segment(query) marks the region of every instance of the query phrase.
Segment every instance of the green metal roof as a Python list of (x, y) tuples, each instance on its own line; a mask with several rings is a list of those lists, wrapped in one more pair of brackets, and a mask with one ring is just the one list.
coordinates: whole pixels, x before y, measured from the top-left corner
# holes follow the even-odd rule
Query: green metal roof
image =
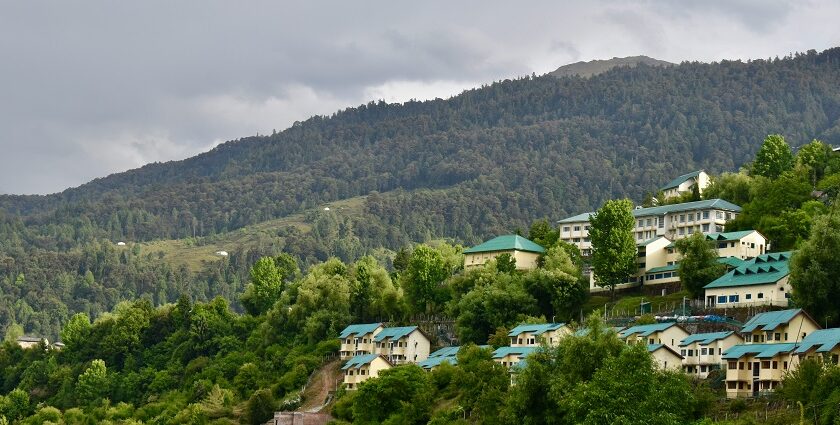
[(494, 252), (514, 250), (539, 253), (544, 253), (545, 249), (541, 246), (519, 235), (504, 235), (492, 239), (477, 246), (465, 250), (464, 253)]
[(691, 178), (697, 178), (703, 170), (700, 170), (685, 174), (675, 178), (659, 189), (664, 190), (677, 187), (684, 182)]
[(632, 326), (619, 332), (619, 336), (621, 339), (625, 339), (631, 335), (638, 334), (642, 337), (646, 337), (654, 333), (658, 332), (663, 331), (677, 324), (674, 322), (664, 322), (653, 324)]
[(703, 289), (771, 284), (777, 282), (789, 274), (789, 263), (792, 252), (785, 252), (766, 254), (744, 261), (744, 263), (717, 279), (706, 285)]
[(364, 365), (371, 363), (375, 359), (380, 356), (377, 354), (367, 354), (355, 356), (348, 360), (346, 364), (342, 368), (342, 370), (345, 370), (353, 368), (357, 369)]
[(728, 360), (736, 360), (748, 355), (755, 355), (756, 358), (763, 359), (770, 359), (781, 353), (789, 353), (798, 347), (796, 343), (771, 343), (769, 344), (742, 344), (731, 347), (723, 353), (722, 358)]
[(641, 247), (642, 246), (646, 246), (660, 239), (668, 239), (663, 236), (659, 236), (652, 238), (637, 244), (637, 246)]
[(652, 353), (660, 349), (666, 349), (666, 350), (671, 352), (681, 359), (684, 358), (684, 357), (668, 346), (663, 344), (647, 344), (647, 351), (651, 353)]
[(509, 332), (508, 336), (513, 337), (519, 335), (523, 333), (532, 333), (535, 335), (540, 335), (544, 333), (549, 331), (553, 331), (562, 328), (566, 323), (548, 323), (546, 324), (525, 324), (519, 325), (514, 328)]
[(704, 333), (694, 334), (690, 335), (684, 339), (679, 343), (679, 346), (683, 347), (694, 343), (698, 343), (701, 345), (707, 345), (718, 340), (724, 339), (734, 334), (734, 332), (730, 331), (720, 332)]
[(673, 265), (668, 265), (657, 267), (652, 268), (648, 270), (645, 272), (646, 274), (657, 273), (672, 271), (676, 271), (678, 268), (678, 264), (671, 264)]
[(384, 339), (389, 338), (392, 340), (397, 340), (405, 336), (418, 329), (417, 326), (409, 326), (407, 327), (393, 327), (385, 328), (381, 331), (375, 336), (374, 341), (379, 342), (383, 341)]
[(514, 355), (524, 357), (539, 349), (539, 347), (500, 347), (493, 351), (493, 358), (496, 359), (505, 357), (509, 355)]
[(741, 212), (741, 207), (721, 199), (706, 200), (683, 203), (636, 209), (632, 210), (634, 217), (659, 216), (677, 212), (700, 210), (712, 208), (728, 211)]
[(749, 333), (760, 328), (763, 331), (772, 331), (781, 325), (789, 322), (801, 312), (801, 309), (787, 309), (789, 310), (774, 311), (757, 314), (750, 319), (744, 326), (740, 332)]
[(458, 365), (457, 356), (444, 356), (430, 357), (418, 363), (418, 367), (419, 366), (425, 369), (429, 370), (440, 365), (445, 362), (454, 365)]
[(834, 348), (840, 344), (840, 329), (835, 328), (829, 329), (817, 330), (807, 335), (801, 342), (799, 347), (796, 351), (797, 354), (804, 354), (811, 350), (816, 348), (815, 352), (820, 353), (830, 352)]
[(706, 234), (706, 240), (723, 241), (730, 241), (739, 240), (757, 231), (753, 230), (745, 230), (743, 231), (726, 232), (716, 233), (712, 233)]
[(586, 212), (570, 217), (558, 221), (556, 222), (560, 224), (565, 223), (584, 222), (588, 222), (591, 215), (596, 214), (593, 212)]
[(738, 258), (736, 257), (730, 256), (728, 257), (721, 257), (717, 259), (718, 263), (720, 263), (728, 266), (732, 268), (736, 268), (740, 266), (744, 265), (745, 261)]
[(374, 323), (370, 324), (356, 324), (350, 325), (343, 330), (338, 338), (344, 339), (348, 337), (353, 335), (362, 336), (375, 331), (379, 327), (383, 325), (380, 323)]
[(428, 358), (439, 357), (452, 356), (456, 356), (460, 349), (460, 346), (452, 346), (448, 347), (445, 347), (435, 351), (430, 354)]

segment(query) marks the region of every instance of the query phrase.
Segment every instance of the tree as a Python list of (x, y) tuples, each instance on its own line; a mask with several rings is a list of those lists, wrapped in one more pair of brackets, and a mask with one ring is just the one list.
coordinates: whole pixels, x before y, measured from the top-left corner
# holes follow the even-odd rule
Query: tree
[(496, 262), (496, 268), (499, 273), (506, 273), (510, 274), (516, 271), (516, 260), (514, 256), (509, 253), (504, 253), (499, 255), (495, 258)]
[(254, 392), (245, 404), (244, 415), (245, 423), (253, 425), (257, 425), (262, 424), (272, 418), (274, 413), (277, 408), (277, 404), (270, 389), (265, 388)]
[(390, 423), (413, 424), (425, 424), (429, 419), (431, 408), (432, 395), (434, 391), (429, 380), (429, 374), (417, 365), (404, 365), (381, 371), (378, 377), (369, 379), (360, 385), (353, 400), (352, 415), (355, 423), (367, 424)]
[(71, 317), (60, 333), (61, 341), (70, 349), (75, 349), (86, 341), (91, 331), (91, 323), (86, 313), (77, 313)]
[(462, 297), (454, 307), (452, 313), (456, 316), (455, 327), (462, 342), (485, 343), (491, 333), (500, 327), (513, 325), (529, 316), (535, 315), (538, 311), (536, 301), (525, 289), (518, 275), (498, 274), (496, 280), (492, 283), (477, 286)]
[(413, 310), (418, 313), (428, 313), (434, 311), (440, 299), (439, 291), (441, 283), (450, 275), (449, 271), (442, 255), (439, 251), (427, 245), (420, 245), (415, 248), (410, 257), (409, 262), (404, 272), (401, 276), (401, 283), (407, 298)]
[(523, 277), (523, 284), (526, 289), (537, 301), (540, 308), (540, 313), (549, 318), (556, 316), (562, 320), (568, 320), (575, 316), (585, 300), (588, 294), (587, 288), (582, 284), (582, 275), (580, 267), (573, 263), (564, 246), (558, 244), (548, 249), (544, 256), (543, 267), (528, 272)]
[(718, 176), (712, 176), (710, 185), (703, 191), (702, 197), (705, 199), (723, 199), (738, 205), (744, 205), (751, 200), (750, 191), (753, 178), (743, 171), (738, 173), (731, 173), (725, 172)]
[(590, 227), (589, 234), (592, 246), (592, 260), (595, 276), (595, 281), (598, 286), (610, 288), (611, 298), (615, 299), (615, 289), (616, 285), (623, 283), (636, 272), (638, 267), (636, 261), (637, 251), (633, 233), (635, 222), (632, 212), (633, 206), (632, 202), (626, 199), (608, 201), (594, 214), (590, 218)]
[(91, 362), (89, 367), (79, 376), (76, 387), (76, 396), (81, 405), (88, 405), (93, 404), (101, 400), (105, 395), (109, 394), (109, 383), (106, 366), (104, 361), (100, 359), (96, 359)]
[(777, 178), (784, 172), (792, 169), (794, 162), (794, 158), (790, 147), (781, 135), (775, 134), (767, 136), (758, 152), (752, 165), (752, 174), (767, 177), (771, 179)]
[(829, 214), (817, 218), (811, 230), (810, 236), (793, 255), (790, 266), (790, 281), (793, 291), (793, 298), (797, 305), (805, 309), (820, 323), (827, 321), (831, 324), (840, 324), (840, 306), (836, 301), (840, 296), (840, 258), (837, 254), (840, 250), (840, 207), (835, 206)]
[(18, 323), (12, 322), (7, 326), (4, 337), (4, 341), (8, 342), (17, 343), (18, 338), (24, 335), (24, 330), (22, 326)]
[(274, 303), (278, 299), (283, 288), (283, 276), (274, 259), (267, 257), (263, 257), (258, 260), (250, 270), (250, 281), (245, 291), (241, 297), (241, 301), (246, 310), (253, 315), (259, 315), (267, 311)]
[(703, 296), (703, 287), (724, 274), (726, 270), (724, 265), (717, 261), (718, 256), (713, 241), (709, 241), (704, 234), (698, 232), (689, 237), (677, 240), (674, 245), (681, 256), (677, 269), (682, 287), (688, 291), (692, 297), (697, 298)]
[(559, 239), (559, 231), (553, 228), (547, 219), (541, 219), (532, 224), (529, 230), (528, 239), (543, 247), (547, 248), (553, 246)]
[(832, 154), (832, 147), (818, 140), (813, 141), (801, 147), (797, 153), (796, 158), (796, 164), (805, 167), (809, 172), (812, 185), (816, 187), (818, 181), (822, 179), (825, 174), (826, 167), (828, 166), (829, 160)]

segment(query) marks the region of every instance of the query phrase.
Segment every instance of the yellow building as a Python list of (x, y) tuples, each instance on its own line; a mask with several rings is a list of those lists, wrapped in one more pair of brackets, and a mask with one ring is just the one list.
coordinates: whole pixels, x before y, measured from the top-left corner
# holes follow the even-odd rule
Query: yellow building
[(746, 344), (773, 343), (797, 343), (802, 341), (810, 334), (821, 328), (803, 309), (789, 309), (787, 310), (767, 312), (756, 315), (747, 322), (740, 331)]
[(348, 359), (357, 355), (372, 354), (376, 351), (375, 346), (374, 337), (385, 327), (380, 323), (373, 323), (371, 324), (357, 324), (351, 325), (346, 328), (340, 333), (339, 338), (341, 342), (340, 355), (340, 359)]
[(545, 324), (521, 324), (512, 329), (508, 334), (511, 347), (539, 347), (543, 342), (552, 346), (557, 345), (562, 337), (570, 334), (571, 330), (565, 323), (547, 323)]
[(518, 366), (528, 355), (539, 349), (539, 347), (526, 347), (500, 347), (493, 351), (493, 360), (501, 364), (506, 367), (511, 368)]
[(700, 170), (694, 172), (682, 175), (672, 180), (660, 188), (663, 193), (665, 200), (672, 198), (678, 197), (686, 193), (692, 192), (696, 185), (699, 195), (707, 188), (711, 181), (709, 176), (704, 170)]
[(737, 345), (724, 352), (722, 358), (727, 363), (726, 376), (726, 393), (729, 398), (761, 396), (773, 391), (781, 382), (786, 372), (796, 367), (798, 359), (794, 354), (798, 344), (792, 343), (772, 343), (768, 344), (743, 344)]
[(689, 333), (675, 322), (665, 322), (655, 324), (631, 326), (618, 332), (618, 336), (628, 344), (639, 343), (649, 345), (660, 344), (667, 345), (671, 350), (676, 350), (680, 341), (688, 337)]
[(647, 344), (647, 349), (660, 369), (667, 370), (680, 370), (683, 357), (673, 349), (663, 344)]
[(834, 365), (840, 364), (840, 329), (836, 328), (829, 329), (817, 330), (810, 333), (804, 338), (797, 348), (796, 353), (800, 360), (809, 359), (821, 359)]
[(374, 338), (375, 348), (375, 353), (385, 356), (392, 364), (417, 363), (429, 357), (431, 344), (430, 340), (417, 326), (410, 326), (406, 327), (393, 327), (385, 328), (378, 332)]
[(344, 372), (344, 381), (345, 387), (349, 390), (353, 390), (357, 389), (359, 384), (371, 378), (378, 377), (379, 373), (384, 370), (389, 369), (393, 366), (388, 360), (381, 356), (376, 354), (366, 354), (350, 358), (342, 368)]
[(791, 288), (788, 282), (789, 276), (789, 263), (793, 252), (781, 252), (761, 255), (747, 261), (704, 287), (706, 304), (710, 308), (724, 308), (766, 305), (787, 307), (789, 303)]
[(703, 333), (690, 335), (681, 341), (679, 345), (680, 353), (683, 357), (682, 368), (685, 373), (701, 379), (705, 379), (711, 371), (721, 369), (725, 366), (725, 362), (722, 357), (724, 352), (736, 345), (743, 344), (743, 338), (737, 333), (730, 331), (723, 332)]
[(469, 269), (483, 266), (486, 262), (503, 254), (509, 254), (515, 260), (517, 269), (522, 270), (532, 270), (537, 268), (537, 263), (539, 256), (545, 253), (545, 249), (539, 245), (519, 235), (504, 235), (495, 238), (464, 251), (464, 268)]

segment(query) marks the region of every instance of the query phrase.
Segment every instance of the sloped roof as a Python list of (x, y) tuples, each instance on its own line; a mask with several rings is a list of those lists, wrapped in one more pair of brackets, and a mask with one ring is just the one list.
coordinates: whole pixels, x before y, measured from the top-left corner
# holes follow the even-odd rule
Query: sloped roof
[(653, 273), (657, 273), (671, 271), (676, 271), (678, 267), (678, 264), (671, 264), (673, 265), (668, 265), (657, 267), (651, 268), (644, 273), (648, 274)]
[(350, 336), (355, 335), (361, 336), (373, 332), (379, 327), (383, 325), (380, 323), (373, 323), (371, 324), (355, 324), (347, 326), (340, 334), (339, 338), (344, 339)]
[(755, 355), (756, 358), (765, 359), (770, 359), (781, 353), (789, 353), (796, 349), (797, 345), (796, 343), (771, 343), (769, 344), (741, 344), (731, 347), (723, 353), (722, 358), (728, 360), (735, 360), (748, 355)]
[(669, 351), (681, 359), (684, 358), (684, 357), (674, 350), (668, 346), (663, 344), (648, 344), (647, 347), (648, 352), (652, 353), (658, 350), (663, 349)]
[(457, 356), (438, 356), (436, 357), (430, 357), (418, 363), (419, 366), (425, 369), (431, 369), (440, 365), (445, 362), (454, 365), (458, 365)]
[(429, 358), (440, 357), (452, 356), (456, 356), (459, 351), (461, 347), (459, 346), (451, 346), (449, 347), (445, 347), (435, 351), (429, 354)]
[(829, 352), (840, 344), (840, 329), (836, 328), (828, 329), (817, 330), (807, 335), (801, 342), (796, 352), (798, 354), (803, 354), (815, 348), (817, 353), (822, 353)]
[(505, 357), (509, 355), (514, 355), (524, 357), (533, 352), (539, 349), (539, 347), (500, 347), (493, 351), (493, 358), (496, 359)]
[(739, 240), (757, 231), (753, 230), (745, 230), (743, 231), (724, 232), (718, 233), (712, 233), (706, 234), (706, 240), (725, 241), (730, 241)]
[(565, 223), (584, 222), (588, 222), (591, 215), (595, 214), (595, 212), (586, 212), (570, 217), (558, 221), (556, 222), (560, 224)]
[(655, 237), (639, 243), (637, 243), (637, 246), (646, 246), (660, 239), (668, 239), (664, 236), (658, 236), (656, 237)]
[(693, 172), (685, 174), (675, 178), (660, 188), (661, 190), (665, 190), (677, 187), (684, 182), (692, 178), (697, 178), (703, 170), (698, 170)]
[(736, 257), (732, 256), (728, 256), (730, 257), (721, 257), (717, 259), (718, 262), (733, 268), (736, 268), (740, 266), (744, 265), (745, 261)]
[(704, 333), (694, 334), (690, 335), (682, 340), (679, 344), (681, 347), (689, 345), (693, 343), (698, 343), (701, 345), (707, 345), (715, 341), (724, 339), (734, 334), (734, 332), (730, 331), (720, 332)]
[(416, 326), (409, 326), (407, 327), (393, 327), (385, 328), (381, 331), (374, 337), (374, 341), (379, 342), (389, 337), (392, 340), (397, 340), (403, 337), (408, 335), (419, 328)]
[(377, 354), (367, 354), (355, 356), (348, 360), (346, 364), (342, 368), (342, 370), (346, 370), (352, 368), (357, 369), (365, 365), (369, 364), (378, 357), (381, 357)]
[[(618, 333), (624, 329), (624, 327), (603, 327), (603, 333), (605, 334), (614, 333)], [(580, 337), (589, 335), (590, 329), (588, 328), (581, 328), (574, 333), (574, 335)]]
[(787, 309), (789, 310), (774, 311), (757, 314), (750, 319), (743, 327), (741, 331), (742, 332), (750, 333), (756, 330), (769, 331), (776, 329), (780, 325), (788, 323), (800, 313), (803, 311), (800, 309)]
[(665, 322), (661, 323), (652, 324), (644, 325), (638, 325), (627, 328), (619, 332), (619, 337), (624, 339), (634, 334), (639, 334), (639, 336), (645, 337), (657, 332), (663, 331), (678, 324), (675, 322)]
[(656, 216), (677, 212), (698, 210), (712, 208), (729, 211), (740, 212), (741, 207), (721, 199), (711, 199), (677, 204), (666, 205), (654, 207), (635, 209), (632, 212), (635, 217)]
[(793, 252), (786, 252), (765, 254), (746, 261), (741, 265), (708, 284), (703, 289), (726, 287), (731, 287), (757, 285), (774, 283), (789, 275), (789, 263)]
[(508, 334), (509, 337), (517, 336), (523, 333), (532, 333), (535, 335), (540, 335), (546, 332), (553, 331), (562, 328), (566, 323), (547, 323), (545, 324), (525, 324), (519, 325), (512, 329)]
[(21, 336), (17, 338), (18, 343), (19, 342), (39, 342), (44, 341), (44, 338), (40, 337), (30, 336)]
[(544, 253), (545, 249), (541, 246), (519, 235), (502, 235), (474, 247), (464, 250), (464, 253), (490, 252), (514, 250), (539, 253)]

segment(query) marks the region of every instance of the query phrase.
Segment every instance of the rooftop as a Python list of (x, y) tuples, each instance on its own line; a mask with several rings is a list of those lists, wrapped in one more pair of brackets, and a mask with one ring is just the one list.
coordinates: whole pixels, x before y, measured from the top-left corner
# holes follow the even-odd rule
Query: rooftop
[(755, 230), (746, 230), (742, 231), (725, 232), (717, 233), (710, 233), (706, 235), (707, 240), (724, 241), (730, 241), (739, 240), (757, 231)]
[(781, 353), (791, 353), (798, 345), (794, 343), (771, 343), (769, 344), (740, 344), (732, 347), (723, 353), (722, 358), (728, 360), (736, 360), (749, 355), (753, 355), (757, 358), (762, 359), (770, 359)]
[(734, 334), (734, 332), (730, 331), (720, 332), (704, 333), (694, 334), (690, 335), (684, 339), (679, 343), (679, 346), (683, 347), (694, 343), (698, 343), (701, 345), (707, 345), (718, 340), (724, 339)]
[[(726, 211), (741, 212), (741, 207), (730, 202), (720, 199), (705, 200), (683, 203), (644, 208), (638, 208), (631, 211), (634, 217), (660, 216), (672, 213), (686, 211), (703, 210), (712, 208)], [(579, 214), (556, 222), (559, 223), (589, 222), (589, 216), (596, 213), (593, 212)]]
[(584, 222), (588, 222), (590, 217), (590, 215), (594, 215), (596, 213), (594, 212), (585, 212), (587, 213), (583, 213), (557, 221), (557, 223), (563, 223)]
[(418, 363), (419, 366), (425, 369), (429, 370), (440, 365), (445, 362), (453, 365), (457, 365), (457, 356), (438, 356), (436, 357), (430, 357)]
[(674, 322), (664, 322), (655, 324), (641, 325), (633, 326), (625, 329), (619, 332), (619, 337), (624, 339), (634, 334), (639, 334), (639, 336), (645, 337), (657, 332), (663, 331), (673, 326), (678, 325)]
[(652, 353), (661, 349), (665, 349), (676, 355), (678, 357), (683, 358), (683, 356), (678, 353), (674, 350), (666, 345), (662, 344), (648, 344), (647, 347), (648, 352)]
[(445, 347), (435, 351), (429, 354), (429, 358), (439, 357), (456, 356), (460, 349), (460, 346), (451, 346), (449, 347)]
[(535, 335), (540, 335), (546, 332), (551, 331), (557, 330), (565, 326), (565, 323), (548, 323), (544, 324), (525, 324), (519, 325), (512, 329), (507, 335), (511, 337), (519, 335), (523, 333), (531, 333)]
[(519, 235), (502, 235), (474, 247), (464, 250), (465, 253), (493, 252), (514, 250), (539, 253), (544, 253), (545, 249), (541, 246)]
[(690, 173), (684, 174), (680, 176), (675, 178), (660, 188), (661, 190), (665, 190), (678, 187), (680, 185), (684, 182), (692, 178), (697, 178), (701, 172), (705, 172), (703, 170), (699, 170)]
[(840, 329), (836, 328), (831, 329), (824, 329), (815, 331), (807, 335), (801, 342), (796, 351), (797, 354), (803, 354), (815, 348), (815, 353), (821, 353), (829, 352), (840, 344)]
[(524, 357), (539, 349), (539, 347), (500, 347), (493, 351), (493, 358), (497, 359), (505, 357), (509, 355), (514, 355)]
[(384, 339), (389, 338), (393, 340), (397, 340), (403, 337), (408, 335), (419, 328), (416, 326), (409, 326), (407, 327), (393, 327), (385, 328), (381, 331), (374, 337), (374, 341), (379, 342), (383, 341)]
[(377, 354), (367, 354), (355, 356), (348, 360), (346, 364), (342, 368), (342, 370), (345, 370), (353, 368), (357, 369), (365, 365), (369, 364), (375, 359), (380, 356)]
[(785, 252), (766, 254), (745, 261), (739, 266), (715, 280), (705, 286), (704, 289), (756, 285), (775, 283), (789, 274), (789, 263), (792, 252)]
[(347, 327), (340, 333), (339, 338), (344, 339), (354, 335), (359, 336), (365, 335), (373, 332), (383, 324), (380, 323), (374, 323), (370, 324), (354, 324)]
[(800, 313), (804, 312), (800, 309), (787, 309), (789, 310), (774, 311), (757, 314), (750, 319), (743, 327), (741, 332), (748, 333), (758, 330), (765, 331), (771, 331), (783, 324), (787, 324)]

